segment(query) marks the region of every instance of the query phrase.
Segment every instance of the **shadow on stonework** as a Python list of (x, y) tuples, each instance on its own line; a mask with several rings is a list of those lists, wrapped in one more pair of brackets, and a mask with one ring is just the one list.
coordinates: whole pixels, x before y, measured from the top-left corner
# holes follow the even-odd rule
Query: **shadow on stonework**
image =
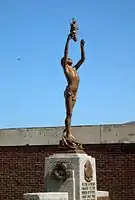
[(45, 178), (45, 192), (58, 192), (61, 187), (63, 183), (63, 181), (59, 181), (52, 178), (50, 181), (50, 174), (48, 173)]
[[(45, 179), (45, 183), (47, 183), (47, 188), (45, 185), (45, 191), (48, 192), (55, 192), (59, 191), (60, 188), (67, 179), (71, 177), (71, 170), (67, 163), (65, 162), (58, 162), (54, 167), (51, 172), (46, 175)], [(55, 185), (54, 189), (53, 186), (53, 185)]]

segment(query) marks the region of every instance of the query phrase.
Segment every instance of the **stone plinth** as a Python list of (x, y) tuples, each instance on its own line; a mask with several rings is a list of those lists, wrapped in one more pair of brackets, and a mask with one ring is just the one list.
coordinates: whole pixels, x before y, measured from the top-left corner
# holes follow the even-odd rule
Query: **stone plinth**
[[(95, 158), (91, 158), (93, 157), (86, 155), (88, 154), (70, 153), (64, 153), (62, 154), (55, 154), (46, 158), (45, 159), (45, 191), (48, 192), (68, 192), (68, 199), (71, 200), (97, 200), (97, 190), (96, 177), (96, 173)], [(54, 169), (61, 163), (65, 163), (67, 167), (67, 176), (65, 180), (60, 180), (61, 176), (60, 177), (59, 173), (56, 169), (54, 174)], [(56, 179), (56, 175), (58, 175), (57, 177)], [(91, 171), (92, 168), (92, 173)]]
[(24, 194), (23, 199), (26, 200), (68, 200), (68, 193), (64, 192), (66, 193), (57, 193), (51, 192), (53, 193), (28, 193)]

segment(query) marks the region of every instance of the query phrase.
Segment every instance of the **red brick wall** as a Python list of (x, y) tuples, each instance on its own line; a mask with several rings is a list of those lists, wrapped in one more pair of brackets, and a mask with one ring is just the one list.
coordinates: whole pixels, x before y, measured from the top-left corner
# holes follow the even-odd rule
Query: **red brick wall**
[[(0, 200), (21, 200), (23, 196), (23, 193), (30, 192), (44, 192), (44, 166), (45, 156), (54, 153), (59, 152), (58, 146), (24, 146), (22, 147), (0, 147)], [(110, 192), (110, 200), (135, 200), (135, 144), (101, 144), (99, 145), (86, 145), (85, 147), (88, 154), (96, 158), (97, 172), (97, 176), (98, 190), (106, 190)]]

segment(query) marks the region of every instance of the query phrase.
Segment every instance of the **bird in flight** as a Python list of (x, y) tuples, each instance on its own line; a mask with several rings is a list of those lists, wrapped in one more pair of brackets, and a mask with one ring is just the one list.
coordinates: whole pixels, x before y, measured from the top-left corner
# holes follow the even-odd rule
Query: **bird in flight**
[(20, 60), (20, 56), (16, 59), (19, 60)]

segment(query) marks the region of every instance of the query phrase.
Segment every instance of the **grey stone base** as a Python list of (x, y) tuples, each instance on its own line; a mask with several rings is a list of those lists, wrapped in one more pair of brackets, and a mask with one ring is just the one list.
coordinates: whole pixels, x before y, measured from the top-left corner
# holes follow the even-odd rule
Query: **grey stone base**
[(110, 200), (109, 197), (109, 192), (107, 191), (97, 191), (97, 200)]
[(52, 192), (48, 193), (50, 192), (46, 193), (28, 193), (24, 194), (23, 199), (26, 200), (68, 200), (68, 193), (64, 192), (65, 193), (60, 192), (62, 193), (56, 192), (58, 193)]

